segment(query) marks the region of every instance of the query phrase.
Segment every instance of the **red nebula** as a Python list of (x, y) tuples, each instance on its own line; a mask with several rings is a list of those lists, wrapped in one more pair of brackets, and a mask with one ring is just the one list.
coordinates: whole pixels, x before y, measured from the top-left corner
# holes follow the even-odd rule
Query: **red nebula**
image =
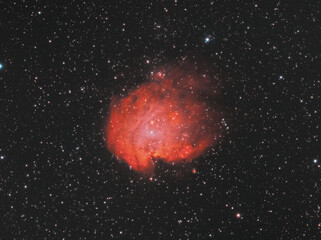
[(108, 121), (105, 129), (108, 149), (120, 160), (126, 161), (131, 168), (139, 172), (150, 173), (154, 171), (154, 165), (156, 160), (162, 160), (168, 163), (180, 162), (185, 163), (200, 156), (207, 149), (217, 143), (220, 133), (220, 116), (219, 112), (214, 110), (212, 105), (207, 102), (210, 96), (217, 95), (217, 90), (213, 89), (213, 84), (206, 74), (192, 74), (188, 71), (179, 67), (175, 67), (167, 71), (163, 69), (152, 74), (150, 81), (141, 85), (130, 92), (128, 96), (123, 98), (115, 97), (111, 103)]

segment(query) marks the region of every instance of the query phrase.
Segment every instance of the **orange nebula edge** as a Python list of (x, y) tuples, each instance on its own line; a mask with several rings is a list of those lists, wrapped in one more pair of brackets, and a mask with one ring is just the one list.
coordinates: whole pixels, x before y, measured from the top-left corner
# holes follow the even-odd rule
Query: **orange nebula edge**
[(108, 149), (121, 161), (126, 161), (129, 166), (137, 172), (146, 173), (153, 173), (156, 160), (162, 160), (168, 163), (180, 162), (184, 164), (200, 156), (207, 149), (217, 143), (220, 135), (220, 113), (207, 103), (204, 96), (208, 96), (218, 94), (216, 90), (211, 90), (211, 82), (208, 76), (188, 73), (181, 68), (177, 67), (171, 70), (157, 71), (156, 73), (152, 73), (150, 81), (141, 85), (130, 92), (128, 96), (123, 98), (114, 97), (110, 105), (108, 121), (105, 128), (107, 145)]

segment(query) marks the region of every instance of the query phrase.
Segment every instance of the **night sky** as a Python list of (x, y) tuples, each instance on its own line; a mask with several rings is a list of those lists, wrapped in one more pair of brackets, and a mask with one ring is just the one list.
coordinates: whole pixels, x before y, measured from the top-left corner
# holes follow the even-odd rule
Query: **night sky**
[[(321, 239), (321, 197), (320, 193), (321, 165), (320, 125), (321, 121), (320, 26), (320, 2), (316, 1), (222, 1), (187, 1), (179, 0), (157, 1), (113, 1), (1, 1), (0, 6), (0, 110), (1, 115), (0, 142), (0, 239), (241, 239)], [(221, 96), (219, 100), (224, 116), (220, 141), (195, 160), (182, 166), (159, 162), (153, 174), (148, 176), (134, 171), (124, 162), (120, 162), (106, 147), (105, 129), (111, 100), (115, 96), (127, 96), (129, 92), (148, 80), (151, 73), (160, 66), (176, 63), (187, 57), (194, 60), (195, 67), (207, 66), (220, 81)]]

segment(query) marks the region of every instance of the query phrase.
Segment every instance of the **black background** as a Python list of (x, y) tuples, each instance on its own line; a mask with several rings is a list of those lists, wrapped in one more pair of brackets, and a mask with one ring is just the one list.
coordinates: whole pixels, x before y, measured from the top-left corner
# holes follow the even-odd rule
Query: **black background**
[[(0, 174), (1, 212), (0, 239), (242, 239), (319, 239), (321, 226), (320, 215), (320, 59), (319, 45), (320, 19), (320, 3), (316, 1), (291, 1), (292, 3), (268, 1), (140, 1), (1, 1), (0, 63), (4, 66), (0, 71), (0, 107), (1, 111)], [(219, 70), (225, 84), (223, 99), (229, 114), (228, 130), (220, 143), (208, 153), (193, 163), (198, 173), (189, 175), (190, 168), (180, 175), (181, 168), (175, 169), (163, 165), (153, 179), (143, 177), (128, 169), (126, 164), (118, 162), (105, 147), (103, 130), (110, 100), (116, 94), (125, 93), (148, 78), (149, 73), (157, 67), (192, 53), (202, 56), (210, 66)]]

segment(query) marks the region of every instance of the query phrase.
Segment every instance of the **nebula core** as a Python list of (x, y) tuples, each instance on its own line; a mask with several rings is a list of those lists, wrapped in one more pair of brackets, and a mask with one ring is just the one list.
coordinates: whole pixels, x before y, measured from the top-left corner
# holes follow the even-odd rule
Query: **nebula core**
[(199, 73), (193, 66), (189, 67), (174, 66), (170, 68), (160, 68), (151, 74), (149, 82), (144, 83), (131, 91), (128, 96), (122, 98), (118, 97), (113, 98), (110, 105), (108, 121), (105, 128), (107, 145), (108, 149), (121, 161), (126, 161), (129, 166), (137, 172), (146, 173), (153, 173), (156, 161), (160, 160), (170, 163), (185, 163), (200, 156), (207, 149), (217, 143), (221, 132), (220, 124), (221, 114), (209, 100), (216, 97), (220, 94), (217, 89), (218, 84), (205, 73)]

